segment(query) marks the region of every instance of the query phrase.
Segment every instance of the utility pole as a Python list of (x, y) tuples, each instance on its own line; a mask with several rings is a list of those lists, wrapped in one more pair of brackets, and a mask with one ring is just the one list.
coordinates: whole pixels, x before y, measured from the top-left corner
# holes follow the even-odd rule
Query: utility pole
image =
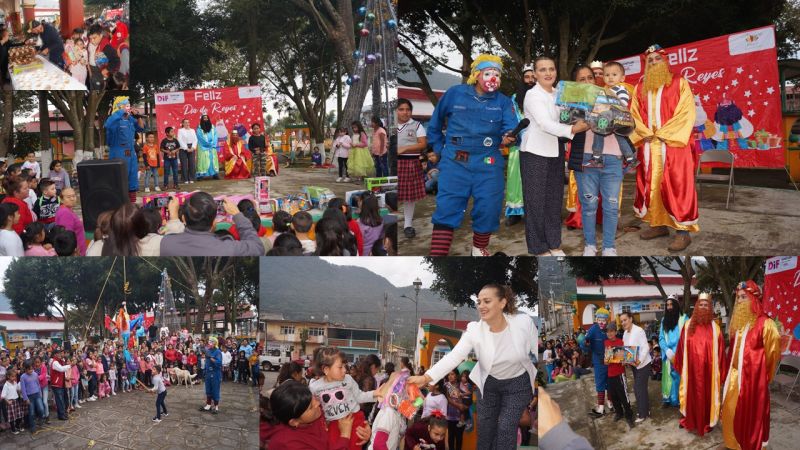
[(452, 329), (456, 329), (457, 314), (457, 310), (458, 310), (457, 306), (453, 306), (453, 320)]
[(383, 316), (382, 320), (381, 329), (381, 353), (382, 361), (386, 361), (386, 347), (385, 326), (386, 314), (388, 306), (388, 293), (384, 292)]

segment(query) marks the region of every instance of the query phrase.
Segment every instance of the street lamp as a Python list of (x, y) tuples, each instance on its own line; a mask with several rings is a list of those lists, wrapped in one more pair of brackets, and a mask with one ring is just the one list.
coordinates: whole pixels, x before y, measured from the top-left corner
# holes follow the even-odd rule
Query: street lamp
[(413, 299), (409, 297), (404, 294), (399, 297), (409, 299), (415, 303), (415, 320), (414, 324), (415, 328), (415, 341), (419, 326), (418, 309), (418, 299), (419, 293), (421, 289), (422, 283), (418, 276), (412, 283), (414, 287), (415, 294), (415, 298)]

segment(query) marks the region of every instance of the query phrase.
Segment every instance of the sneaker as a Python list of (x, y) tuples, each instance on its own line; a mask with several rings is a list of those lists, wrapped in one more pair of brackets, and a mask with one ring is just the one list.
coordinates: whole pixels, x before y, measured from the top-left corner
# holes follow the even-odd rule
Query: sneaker
[(90, 397), (87, 401), (93, 402), (91, 401), (96, 401), (97, 399), (93, 397)]
[(153, 418), (152, 421), (155, 423), (160, 423), (161, 421), (161, 420), (157, 418)]
[(21, 432), (18, 430), (14, 430), (13, 432), (12, 430), (12, 434), (17, 435)]
[(75, 407), (80, 409), (81, 408), (83, 407), (79, 405), (81, 404), (77, 404), (76, 406), (75, 404)]
[(598, 408), (600, 407), (596, 406), (595, 407), (591, 409), (589, 413), (593, 416), (596, 417), (601, 417), (604, 415), (604, 411), (598, 410)]
[(150, 189), (149, 187), (145, 187), (144, 192), (146, 193), (150, 193)]
[(199, 408), (200, 411), (209, 411), (211, 409), (210, 405), (206, 405)]
[(609, 257), (615, 257), (617, 256), (617, 252), (615, 248), (611, 248), (605, 249), (605, 247), (602, 251), (602, 256), (604, 257), (608, 256)]
[(412, 227), (405, 227), (404, 230), (404, 234), (406, 238), (413, 238), (416, 236), (416, 232), (414, 228)]
[(584, 249), (583, 254), (582, 256), (587, 257), (592, 257), (596, 256), (597, 252), (597, 250), (596, 246), (592, 245), (586, 245)]
[(349, 182), (352, 180), (348, 177), (345, 177), (343, 180), (343, 182)]
[(568, 256), (560, 249), (550, 249), (549, 252), (550, 252), (550, 256), (564, 256), (562, 257)]
[(638, 424), (639, 424), (645, 421), (646, 419), (647, 418), (643, 418), (639, 417), (640, 418), (635, 419), (635, 423)]
[(465, 426), (465, 422), (464, 421), (460, 421), (457, 423), (457, 427), (461, 428)]
[(156, 192), (160, 192), (161, 190), (159, 186), (155, 186), (155, 190)]
[(343, 178), (341, 177), (337, 177), (336, 181), (335, 182), (339, 183), (343, 181)]
[(117, 394), (114, 392), (112, 392), (112, 395), (116, 396)]
[(590, 168), (604, 168), (604, 163), (601, 158), (596, 158), (592, 157), (590, 160), (583, 164), (583, 167)]
[(488, 248), (480, 248), (473, 246), (471, 252), (471, 256), (481, 256), (486, 257), (490, 256), (490, 254), (488, 250)]
[(163, 416), (165, 417), (168, 417), (169, 415), (169, 414), (165, 412), (164, 414), (163, 412)]

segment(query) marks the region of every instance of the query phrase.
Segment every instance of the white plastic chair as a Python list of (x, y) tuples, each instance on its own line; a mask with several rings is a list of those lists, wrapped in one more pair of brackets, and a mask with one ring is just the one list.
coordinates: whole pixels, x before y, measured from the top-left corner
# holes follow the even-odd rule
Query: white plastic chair
[[(728, 181), (728, 191), (726, 199), (726, 209), (728, 209), (731, 197), (732, 195), (735, 202), (734, 164), (735, 156), (727, 150), (706, 150), (701, 154), (695, 178), (698, 190), (698, 199), (700, 194), (700, 181)], [(703, 163), (721, 163), (730, 164), (730, 169), (729, 174), (725, 175), (721, 174), (704, 174), (700, 173), (700, 168)]]
[[(772, 381), (779, 386), (789, 386), (789, 392), (787, 395), (786, 400), (788, 401), (790, 396), (797, 385), (798, 381), (800, 378), (800, 357), (792, 355), (783, 355), (778, 367), (778, 372)], [(794, 376), (785, 373), (781, 373), (780, 368), (783, 366), (793, 367), (797, 372)]]

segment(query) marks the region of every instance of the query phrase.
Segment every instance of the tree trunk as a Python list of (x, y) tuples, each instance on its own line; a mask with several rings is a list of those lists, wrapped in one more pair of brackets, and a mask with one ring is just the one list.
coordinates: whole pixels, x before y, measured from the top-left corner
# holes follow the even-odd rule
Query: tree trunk
[(0, 96), (2, 96), (2, 110), (0, 114), (2, 117), (2, 122), (0, 122), (0, 157), (4, 157), (9, 153), (12, 148), (13, 142), (13, 131), (14, 101), (13, 91), (9, 90), (0, 90)]
[(39, 105), (40, 136), (40, 147), (42, 154), (50, 150), (50, 126), (48, 106), (47, 95), (45, 91), (40, 91), (38, 95)]
[(375, 76), (375, 64), (367, 65), (365, 73), (365, 77), (350, 86), (343, 114), (343, 121), (342, 126), (347, 126), (355, 120), (360, 120), (363, 106), (367, 93)]

